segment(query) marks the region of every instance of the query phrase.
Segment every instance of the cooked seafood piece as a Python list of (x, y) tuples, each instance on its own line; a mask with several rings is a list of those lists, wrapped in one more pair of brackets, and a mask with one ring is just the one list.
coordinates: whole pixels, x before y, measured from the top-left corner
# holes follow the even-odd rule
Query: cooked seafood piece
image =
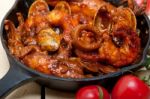
[(16, 29), (14, 25), (11, 21), (7, 20), (5, 20), (5, 30), (7, 31), (8, 35), (7, 35), (9, 39), (8, 40), (8, 46), (11, 53), (12, 54), (17, 58), (22, 58), (26, 55), (32, 51), (40, 51), (40, 48), (36, 45), (24, 46), (24, 45), (21, 40), (21, 30), (18, 30), (22, 28), (20, 28)]
[(84, 78), (84, 76), (82, 68), (83, 67), (82, 64), (79, 64), (81, 63), (73, 59), (65, 60), (60, 60), (54, 59), (49, 56), (42, 53), (32, 53), (32, 54), (25, 56), (23, 60), (22, 60), (24, 64), (25, 64), (30, 67), (36, 70), (44, 73), (47, 74), (55, 75), (56, 76), (66, 78)]
[(72, 33), (73, 43), (76, 47), (80, 49), (85, 51), (89, 51), (97, 49), (100, 47), (100, 44), (102, 40), (100, 36), (101, 36), (101, 34), (99, 30), (97, 28), (90, 25), (78, 25), (73, 31)]
[(99, 49), (99, 54), (100, 60), (105, 61), (110, 64), (116, 67), (120, 67), (132, 64), (138, 57), (140, 50), (140, 38), (139, 38), (137, 33), (132, 30), (125, 27), (121, 28), (113, 32), (111, 36), (109, 35), (107, 34), (109, 33), (104, 33), (104, 38), (105, 38), (103, 43), (102, 43), (100, 48)]
[(44, 15), (48, 13), (49, 12), (49, 8), (47, 2), (46, 4), (45, 0), (36, 0), (30, 7), (28, 13), (28, 17), (30, 17), (38, 15)]
[(42, 50), (50, 51), (54, 51), (58, 50), (58, 49), (60, 45), (60, 35), (55, 32), (50, 28), (46, 29), (44, 29), (40, 31), (37, 35), (37, 41)]

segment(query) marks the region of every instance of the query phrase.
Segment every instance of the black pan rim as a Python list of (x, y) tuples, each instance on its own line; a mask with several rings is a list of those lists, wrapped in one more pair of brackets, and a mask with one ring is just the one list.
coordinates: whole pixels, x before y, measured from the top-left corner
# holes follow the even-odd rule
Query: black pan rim
[[(19, 2), (23, 2), (23, 0), (19, 1), (20, 0), (16, 0), (14, 4), (7, 13), (4, 17), (1, 24), (1, 29), (0, 27), (1, 34), (0, 34), (3, 47), (8, 56), (9, 57), (13, 58), (14, 62), (16, 62), (19, 66), (20, 67), (25, 70), (28, 71), (34, 75), (44, 78), (55, 80), (67, 81), (72, 82), (77, 81), (77, 82), (81, 81), (85, 82), (90, 81), (100, 80), (112, 78), (120, 75), (125, 73), (126, 72), (136, 68), (140, 66), (145, 60), (147, 52), (150, 42), (150, 36), (149, 34), (148, 40), (146, 46), (144, 49), (141, 57), (142, 57), (139, 63), (125, 67), (122, 68), (118, 71), (114, 73), (110, 73), (105, 75), (101, 75), (90, 78), (83, 78), (79, 79), (69, 78), (63, 78), (51, 75), (47, 75), (43, 73), (39, 72), (28, 67), (22, 63), (10, 54), (9, 50), (5, 44), (5, 41), (3, 37), (4, 21), (6, 18), (7, 17), (8, 17), (12, 10), (16, 8), (16, 6)], [(149, 28), (148, 32), (150, 35), (150, 22), (148, 16), (147, 18), (146, 14), (143, 15), (146, 20), (147, 24), (148, 24), (148, 28)]]

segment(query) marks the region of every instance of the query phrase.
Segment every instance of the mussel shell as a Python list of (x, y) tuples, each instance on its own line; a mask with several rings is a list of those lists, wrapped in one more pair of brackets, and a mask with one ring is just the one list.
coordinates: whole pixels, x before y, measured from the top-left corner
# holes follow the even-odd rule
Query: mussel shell
[(28, 13), (28, 17), (38, 15), (43, 15), (49, 12), (49, 9), (48, 5), (45, 0), (36, 0), (30, 7)]
[(114, 6), (113, 6), (108, 3), (104, 3), (104, 4), (100, 6), (96, 13), (94, 17), (93, 24), (95, 26), (99, 29), (99, 31), (103, 32), (110, 29), (111, 25), (112, 17), (112, 13), (115, 13), (115, 9), (116, 10)]
[(39, 32), (37, 36), (37, 40), (39, 45), (40, 45), (43, 50), (51, 51), (55, 51), (58, 50), (58, 49), (60, 45), (60, 35), (55, 32), (50, 28), (46, 29), (44, 29)]
[(135, 15), (131, 9), (129, 8), (117, 8), (116, 13), (114, 15), (113, 20), (115, 24), (112, 24), (115, 26), (111, 27), (115, 29), (113, 30), (115, 30), (123, 26), (124, 28), (124, 26), (127, 27), (128, 27), (134, 31), (136, 31), (137, 22), (136, 19)]
[(64, 1), (59, 1), (61, 2), (58, 2), (54, 9), (55, 10), (63, 11), (64, 12), (70, 15), (71, 13), (71, 9), (68, 3)]
[(108, 32), (118, 28), (121, 26), (125, 26), (129, 27), (135, 31), (136, 31), (136, 24), (137, 26), (135, 14), (133, 12), (130, 8), (126, 8), (118, 7), (118, 8), (111, 5), (107, 3), (105, 4), (104, 5), (100, 7), (95, 16), (94, 19), (93, 23), (95, 27), (96, 26), (100, 31), (108, 31)]

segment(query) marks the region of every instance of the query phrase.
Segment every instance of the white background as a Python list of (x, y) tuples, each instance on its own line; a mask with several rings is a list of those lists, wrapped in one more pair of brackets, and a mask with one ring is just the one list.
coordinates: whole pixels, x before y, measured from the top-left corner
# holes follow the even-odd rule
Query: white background
[[(8, 61), (2, 46), (0, 41), (0, 77), (1, 79), (8, 70), (9, 66)], [(14, 0), (0, 0), (0, 24), (4, 16), (14, 3), (16, 1)]]

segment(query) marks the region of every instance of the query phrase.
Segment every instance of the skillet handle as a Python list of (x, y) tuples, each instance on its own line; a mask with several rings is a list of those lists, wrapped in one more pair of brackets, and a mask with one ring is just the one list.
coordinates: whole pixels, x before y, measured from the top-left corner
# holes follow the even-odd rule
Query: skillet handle
[(17, 66), (10, 66), (10, 68), (6, 75), (1, 79), (0, 80), (0, 99), (3, 99), (4, 98), (11, 92), (15, 89), (24, 84), (30, 81), (32, 81), (36, 79), (30, 76), (30, 75), (23, 72), (22, 72), (20, 68), (17, 68)]

